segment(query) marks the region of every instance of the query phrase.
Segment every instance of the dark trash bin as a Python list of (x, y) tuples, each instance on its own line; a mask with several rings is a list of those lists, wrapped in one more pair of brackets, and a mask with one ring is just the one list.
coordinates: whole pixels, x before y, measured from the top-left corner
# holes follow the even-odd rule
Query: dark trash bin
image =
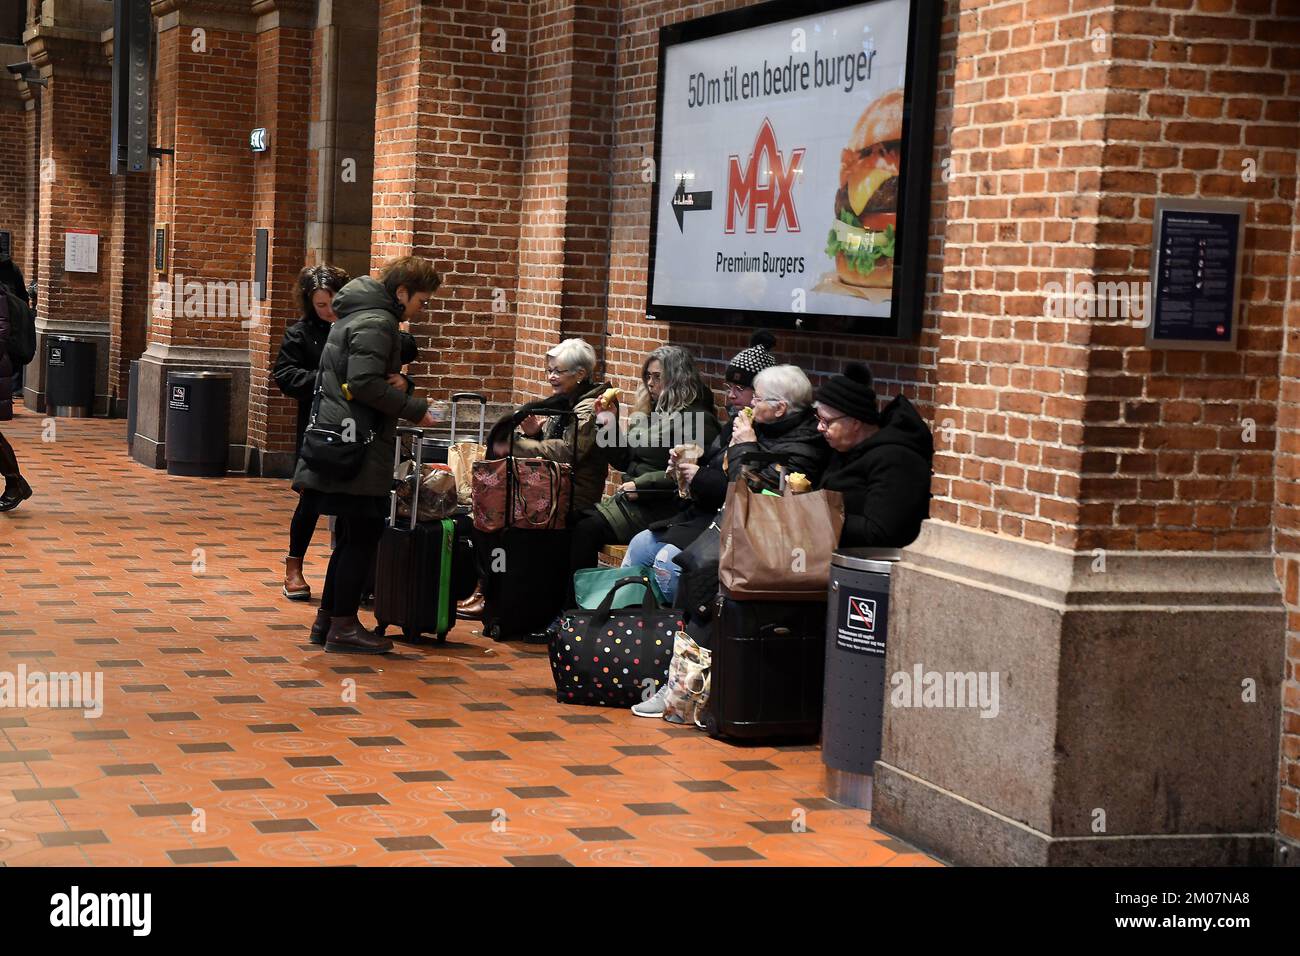
[(873, 766), (881, 753), (884, 704), (887, 693), (885, 663), (891, 572), (902, 554), (896, 549), (847, 549), (833, 554), (828, 598), (822, 745), (826, 797), (842, 805), (867, 809), (871, 807)]
[(127, 412), (127, 437), (128, 455), (132, 450), (136, 431), (138, 410), (139, 374), (139, 360), (132, 360), (129, 364), (129, 378)]
[(222, 477), (227, 474), (229, 453), (228, 442), (232, 377), (230, 373), (173, 371), (168, 374), (166, 434), (165, 445), (168, 474), (181, 476)]
[(87, 417), (93, 414), (95, 394), (96, 344), (92, 341), (60, 336), (46, 338), (46, 366), (47, 370), (46, 405), (54, 417)]

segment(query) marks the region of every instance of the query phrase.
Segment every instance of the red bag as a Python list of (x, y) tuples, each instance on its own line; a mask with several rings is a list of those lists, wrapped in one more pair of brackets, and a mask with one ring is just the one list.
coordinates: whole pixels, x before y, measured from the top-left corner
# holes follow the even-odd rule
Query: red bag
[(566, 527), (572, 494), (572, 465), (539, 458), (507, 458), (473, 462), (472, 507), (475, 527), (482, 532), (496, 532), (508, 527), (531, 529), (561, 529)]

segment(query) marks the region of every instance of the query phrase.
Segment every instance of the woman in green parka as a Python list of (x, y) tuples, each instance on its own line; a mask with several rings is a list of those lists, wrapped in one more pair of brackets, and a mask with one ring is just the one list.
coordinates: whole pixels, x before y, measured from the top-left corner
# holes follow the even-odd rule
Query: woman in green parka
[(655, 350), (644, 361), (635, 404), (624, 432), (616, 428), (617, 409), (602, 405), (598, 417), (598, 447), (610, 466), (623, 473), (624, 482), (619, 491), (579, 517), (572, 534), (571, 570), (595, 567), (600, 549), (609, 544), (625, 544), (651, 523), (674, 515), (681, 506), (676, 481), (666, 473), (669, 451), (678, 444), (695, 443), (707, 449), (720, 430), (712, 392), (703, 379), (689, 350), (668, 344)]
[(388, 263), (378, 280), (365, 275), (346, 284), (332, 300), (337, 319), (330, 330), (320, 361), (320, 396), (315, 418), (318, 425), (346, 427), (350, 422), (359, 441), (369, 441), (358, 473), (345, 479), (319, 474), (300, 457), (292, 485), (318, 513), (336, 516), (336, 546), (330, 558), (320, 607), (309, 639), (331, 652), (380, 654), (392, 649), (392, 642), (361, 625), (356, 613), (388, 512), (398, 418), (427, 428), (436, 425), (427, 400), (413, 395), (410, 381), (402, 374), (400, 324), (416, 317), (442, 280), (430, 262), (420, 257), (404, 257)]

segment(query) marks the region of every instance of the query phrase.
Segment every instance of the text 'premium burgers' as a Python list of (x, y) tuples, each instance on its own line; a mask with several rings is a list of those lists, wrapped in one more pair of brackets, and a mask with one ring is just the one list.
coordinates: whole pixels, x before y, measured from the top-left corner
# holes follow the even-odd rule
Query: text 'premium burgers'
[(842, 152), (839, 189), (835, 199), (835, 223), (829, 234), (826, 253), (835, 258), (839, 279), (848, 285), (889, 288), (893, 281), (903, 107), (903, 91), (897, 89), (885, 93), (868, 106), (855, 125), (847, 147)]

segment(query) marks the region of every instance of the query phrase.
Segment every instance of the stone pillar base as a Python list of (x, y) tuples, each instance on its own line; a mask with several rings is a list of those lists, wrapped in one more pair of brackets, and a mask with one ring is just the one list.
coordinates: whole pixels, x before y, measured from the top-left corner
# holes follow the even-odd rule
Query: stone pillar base
[(167, 375), (170, 370), (198, 370), (228, 372), (232, 374), (229, 450), (229, 470), (236, 473), (247, 473), (252, 450), (247, 441), (248, 398), (251, 373), (246, 350), (167, 346), (155, 343), (140, 358), (136, 429), (131, 454), (135, 461), (156, 469), (165, 469), (166, 462)]
[(876, 769), (873, 824), (952, 862), (989, 865), (1113, 864), (1224, 865), (1271, 863), (1275, 852), (1281, 691), (1284, 669), (1285, 613), (1271, 555), (1220, 553), (1076, 553), (929, 521), (895, 570), (891, 598), (883, 752)]

